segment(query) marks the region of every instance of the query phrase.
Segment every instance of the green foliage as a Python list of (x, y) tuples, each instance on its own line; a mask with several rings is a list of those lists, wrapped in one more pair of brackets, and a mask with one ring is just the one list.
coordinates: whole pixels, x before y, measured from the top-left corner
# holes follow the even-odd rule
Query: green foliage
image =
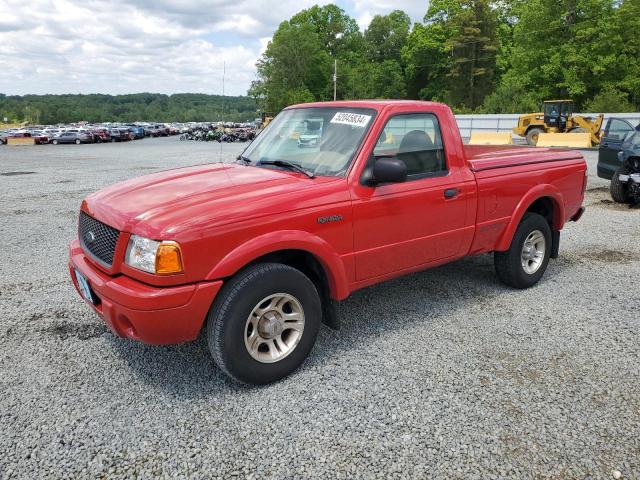
[(251, 120), (257, 117), (255, 100), (249, 97), (233, 97), (199, 94), (175, 94), (170, 96), (150, 93), (113, 96), (96, 94), (88, 95), (38, 95), (10, 96), (0, 95), (0, 118), (7, 117), (14, 121), (27, 121), (33, 124), (53, 124), (83, 121), (96, 122), (112, 122), (155, 121), (159, 122), (180, 121), (242, 121)]
[(602, 113), (623, 112), (634, 112), (635, 110), (634, 106), (629, 102), (627, 94), (616, 89), (613, 87), (610, 86), (606, 87), (591, 99), (585, 103), (584, 110), (588, 112)]
[[(512, 30), (512, 38), (500, 56), (498, 62), (504, 70), (496, 94), (489, 97), (483, 109), (490, 112), (500, 105), (502, 111), (528, 104), (533, 98), (539, 104), (542, 100), (557, 97), (570, 98), (576, 101), (578, 109), (585, 110), (588, 102), (592, 107), (598, 97), (601, 105), (625, 105), (630, 101), (634, 109), (640, 107), (640, 40), (636, 33), (640, 27), (640, 3), (636, 0), (559, 0), (552, 2), (545, 0), (510, 0), (508, 10), (513, 22), (504, 21)], [(526, 97), (520, 102), (512, 102), (510, 106), (506, 99), (516, 86), (526, 92)], [(610, 85), (615, 85), (618, 93), (612, 96)], [(499, 98), (505, 98), (505, 103), (498, 102)]]
[(474, 109), (481, 105), (485, 97), (493, 90), (496, 70), (496, 53), (498, 49), (496, 29), (497, 15), (489, 4), (488, 0), (463, 0), (459, 4), (456, 14), (449, 19), (447, 27), (450, 31), (450, 35), (445, 44), (452, 54), (452, 58), (447, 76), (450, 104), (464, 106)]
[(332, 71), (333, 59), (338, 61), (337, 95), (339, 99), (378, 98), (414, 98), (447, 102), (459, 112), (516, 113), (538, 111), (543, 100), (557, 97), (570, 98), (576, 101), (578, 109), (586, 110), (585, 106), (624, 110), (640, 108), (640, 12), (640, 0), (431, 0), (423, 22), (414, 24), (404, 12), (397, 10), (387, 15), (376, 15), (362, 34), (358, 29), (357, 23), (336, 5), (316, 6), (302, 11), (281, 25), (258, 65), (258, 80), (251, 86), (250, 95), (271, 111), (278, 111), (293, 99), (327, 100), (333, 97)]
[(501, 83), (494, 92), (487, 96), (481, 108), (477, 109), (479, 113), (511, 113), (536, 112), (540, 110), (542, 101), (541, 96), (536, 92), (526, 88), (524, 85), (511, 75), (508, 75), (503, 78)]
[(411, 19), (407, 14), (399, 10), (396, 10), (387, 15), (376, 15), (371, 21), (364, 34), (367, 58), (371, 61), (376, 62), (382, 62), (389, 60), (401, 61), (401, 52), (407, 41), (411, 26)]
[(497, 23), (498, 13), (487, 0), (433, 0), (425, 17), (425, 24), (415, 26), (403, 51), (403, 58), (406, 64), (408, 91), (410, 95), (425, 99), (444, 101), (458, 107), (472, 110), (480, 106), (486, 96), (493, 90), (496, 76), (496, 53), (499, 48)]

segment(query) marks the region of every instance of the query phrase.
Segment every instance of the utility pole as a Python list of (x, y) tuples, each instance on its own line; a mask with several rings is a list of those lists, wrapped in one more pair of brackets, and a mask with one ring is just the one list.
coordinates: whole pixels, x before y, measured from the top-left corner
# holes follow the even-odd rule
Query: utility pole
[(334, 91), (333, 100), (336, 101), (337, 95), (337, 59), (334, 59), (334, 71), (333, 75)]
[(222, 86), (222, 94), (224, 97), (225, 93), (225, 84), (226, 66), (226, 61), (224, 61), (223, 63), (223, 67)]
[(224, 98), (225, 94), (225, 86), (226, 66), (226, 61), (223, 62), (223, 67), (222, 86), (223, 105), (222, 103), (223, 116), (225, 113), (225, 103), (226, 103)]

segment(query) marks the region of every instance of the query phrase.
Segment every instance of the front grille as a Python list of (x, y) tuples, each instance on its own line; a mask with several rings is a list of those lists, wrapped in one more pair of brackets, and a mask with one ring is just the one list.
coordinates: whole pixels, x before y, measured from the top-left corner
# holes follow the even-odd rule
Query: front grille
[(117, 242), (119, 235), (119, 231), (93, 218), (81, 210), (79, 220), (79, 236), (82, 247), (98, 259), (109, 266), (113, 264), (113, 258)]

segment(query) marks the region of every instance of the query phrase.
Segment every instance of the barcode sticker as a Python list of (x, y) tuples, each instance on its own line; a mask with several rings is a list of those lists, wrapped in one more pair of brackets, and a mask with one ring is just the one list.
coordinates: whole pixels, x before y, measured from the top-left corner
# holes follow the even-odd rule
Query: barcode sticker
[(337, 112), (329, 123), (338, 124), (343, 124), (358, 127), (365, 128), (371, 118), (371, 115), (366, 115), (353, 113), (343, 112)]

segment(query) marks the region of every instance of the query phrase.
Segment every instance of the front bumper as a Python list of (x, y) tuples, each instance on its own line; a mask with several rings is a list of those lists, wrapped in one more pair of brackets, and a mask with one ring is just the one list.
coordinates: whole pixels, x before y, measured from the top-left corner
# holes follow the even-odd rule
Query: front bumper
[(69, 270), (74, 286), (80, 295), (80, 291), (74, 271), (77, 270), (86, 277), (97, 300), (95, 304), (87, 301), (96, 312), (118, 336), (137, 340), (151, 344), (174, 344), (193, 340), (197, 338), (213, 300), (222, 286), (223, 281), (204, 282), (173, 287), (153, 287), (124, 275), (110, 276), (104, 273), (92, 264), (80, 246), (78, 240), (74, 240), (69, 246)]

